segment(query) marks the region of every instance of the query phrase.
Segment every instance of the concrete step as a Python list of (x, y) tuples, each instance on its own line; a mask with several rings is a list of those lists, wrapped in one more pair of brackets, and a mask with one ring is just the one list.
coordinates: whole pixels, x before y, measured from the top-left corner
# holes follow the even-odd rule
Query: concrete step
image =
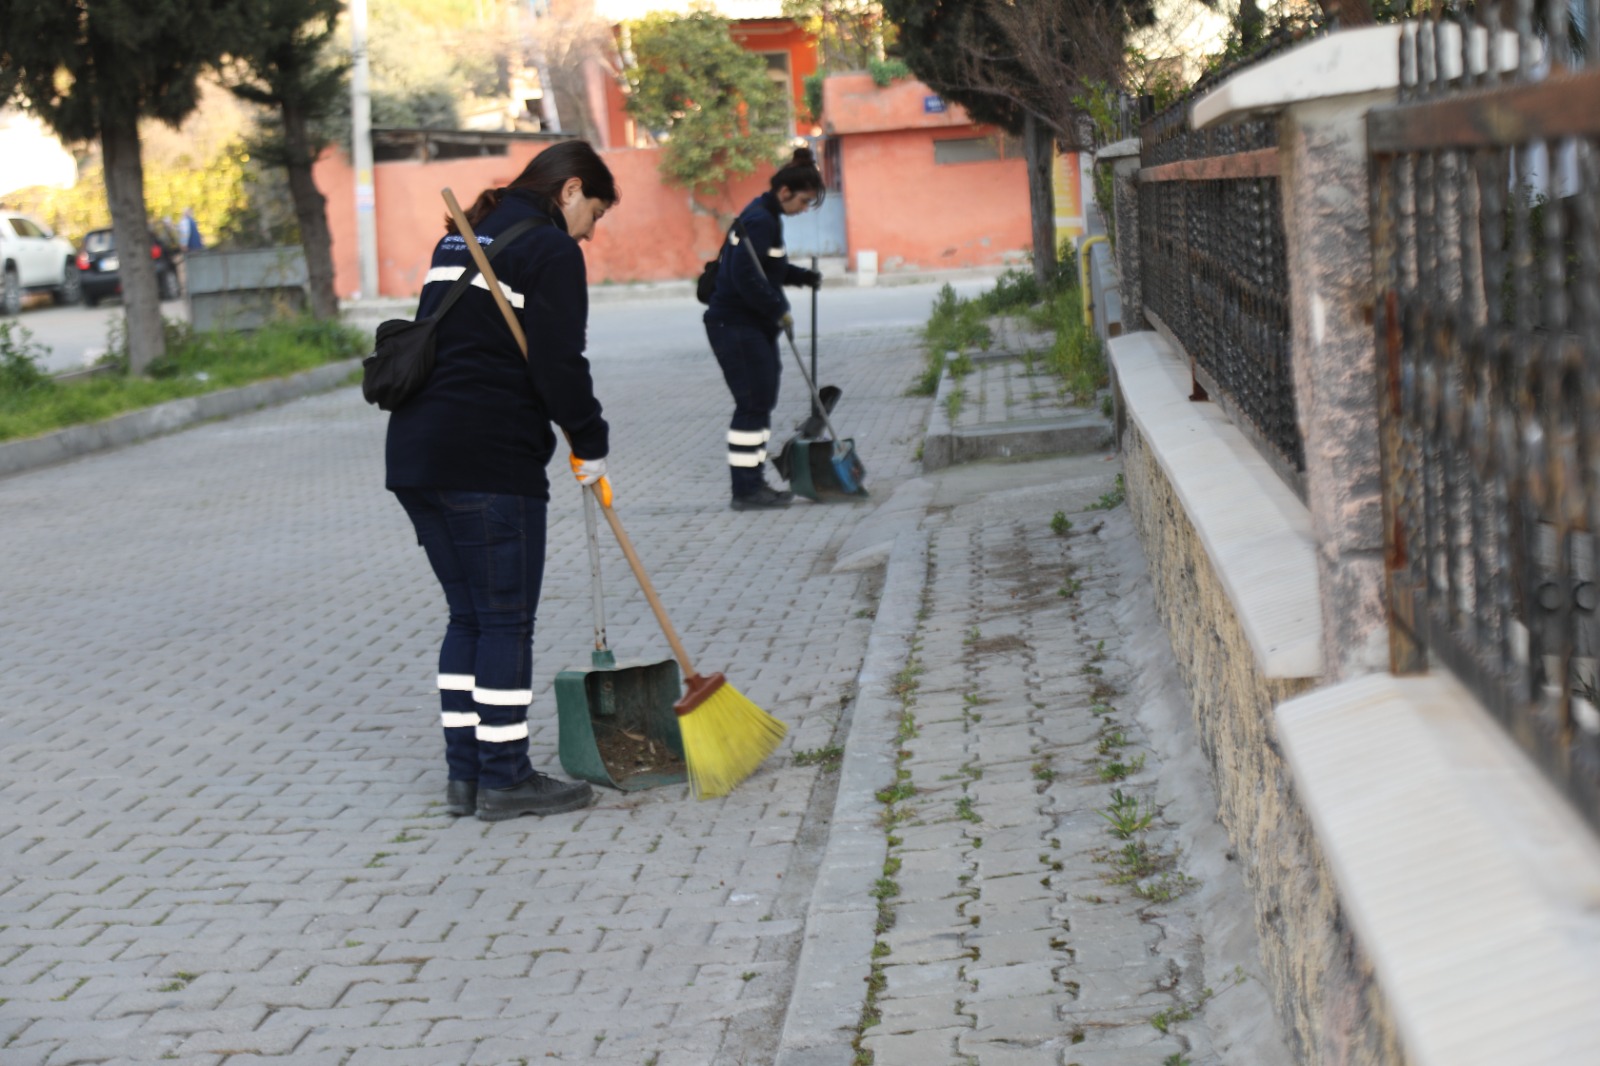
[[(1062, 389), (1060, 381), (1044, 367), (1041, 357), (1029, 358), (1010, 350), (987, 353), (974, 359), (972, 372), (959, 376), (953, 373), (948, 359), (935, 398), (923, 444), (922, 464), (925, 472), (984, 459), (1057, 454), (1083, 454), (1104, 449), (1112, 443), (1111, 421), (1100, 412), (1097, 397), (1087, 407)], [(951, 399), (959, 391), (959, 403)]]

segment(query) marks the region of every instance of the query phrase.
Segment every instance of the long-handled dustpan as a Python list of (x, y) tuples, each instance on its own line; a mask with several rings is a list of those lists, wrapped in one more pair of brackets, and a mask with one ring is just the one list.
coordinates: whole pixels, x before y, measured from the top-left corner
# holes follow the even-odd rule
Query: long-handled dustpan
[(830, 439), (825, 441), (796, 438), (785, 445), (789, 483), (795, 493), (817, 501), (833, 497), (864, 497), (868, 495), (865, 485), (866, 468), (856, 451), (853, 439), (841, 438), (831, 423), (830, 414), (833, 403), (824, 401), (796, 346), (792, 328), (784, 331), (800, 372), (810, 391), (813, 404), (812, 419), (820, 419)]
[(584, 489), (584, 511), (590, 562), (595, 634), (590, 670), (564, 669), (554, 678), (559, 726), (559, 759), (568, 775), (627, 791), (687, 782), (687, 768), (675, 705), (683, 689), (677, 660), (617, 662), (607, 643), (594, 494)]

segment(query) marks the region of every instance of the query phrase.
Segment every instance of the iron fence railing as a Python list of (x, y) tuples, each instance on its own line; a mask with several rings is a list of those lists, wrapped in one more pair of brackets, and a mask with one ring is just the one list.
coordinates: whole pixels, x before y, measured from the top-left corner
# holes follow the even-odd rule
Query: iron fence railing
[(1191, 96), (1149, 119), (1142, 128), (1139, 216), (1141, 290), (1145, 312), (1180, 343), (1193, 362), (1197, 386), (1229, 412), (1291, 485), (1303, 495), (1304, 458), (1290, 367), (1289, 291), (1282, 209), (1277, 172), (1277, 125), (1267, 120), (1199, 131), (1190, 128)]
[(1387, 565), (1393, 666), (1404, 673), (1439, 661), (1470, 686), (1594, 824), (1600, 827), (1600, 627), (1600, 267), (1600, 46), (1592, 0), (1523, 0), (1512, 5), (1482, 5), (1474, 19), (1430, 21), (1405, 27), (1401, 43), (1401, 92), (1398, 104), (1372, 111), (1367, 122), (1371, 162)]

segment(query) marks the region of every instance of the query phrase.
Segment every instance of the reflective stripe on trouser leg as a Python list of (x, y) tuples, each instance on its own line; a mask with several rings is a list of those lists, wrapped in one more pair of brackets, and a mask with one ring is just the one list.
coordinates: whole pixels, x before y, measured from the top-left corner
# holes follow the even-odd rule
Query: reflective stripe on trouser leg
[(471, 673), (448, 673), (441, 670), (437, 683), (440, 694), (441, 716), (448, 776), (452, 780), (476, 781), (478, 777), (478, 755), (475, 731), (479, 718), (473, 705), (472, 692), (475, 681)]
[(758, 328), (735, 323), (707, 321), (707, 333), (735, 405), (728, 432), (728, 456), (733, 496), (744, 496), (756, 492), (765, 484), (764, 469), (767, 444), (770, 440), (771, 413), (776, 404), (780, 371), (776, 336), (769, 338)]

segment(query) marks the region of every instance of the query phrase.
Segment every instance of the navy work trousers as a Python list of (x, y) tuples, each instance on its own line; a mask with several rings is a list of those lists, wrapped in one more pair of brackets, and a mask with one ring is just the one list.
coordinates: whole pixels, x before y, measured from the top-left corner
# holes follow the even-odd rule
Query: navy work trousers
[(753, 326), (707, 317), (705, 322), (708, 339), (721, 368), (735, 405), (728, 432), (728, 457), (733, 496), (747, 496), (757, 491), (765, 484), (764, 469), (771, 432), (771, 414), (777, 403), (781, 370), (776, 338)]
[(449, 618), (439, 655), (438, 682), (448, 775), (451, 780), (476, 781), (484, 788), (509, 788), (531, 777), (527, 716), (532, 697), (532, 639), (542, 580), (546, 539), (547, 501), (514, 495), (449, 490), (395, 489), (395, 494), (410, 518), (446, 598)]

